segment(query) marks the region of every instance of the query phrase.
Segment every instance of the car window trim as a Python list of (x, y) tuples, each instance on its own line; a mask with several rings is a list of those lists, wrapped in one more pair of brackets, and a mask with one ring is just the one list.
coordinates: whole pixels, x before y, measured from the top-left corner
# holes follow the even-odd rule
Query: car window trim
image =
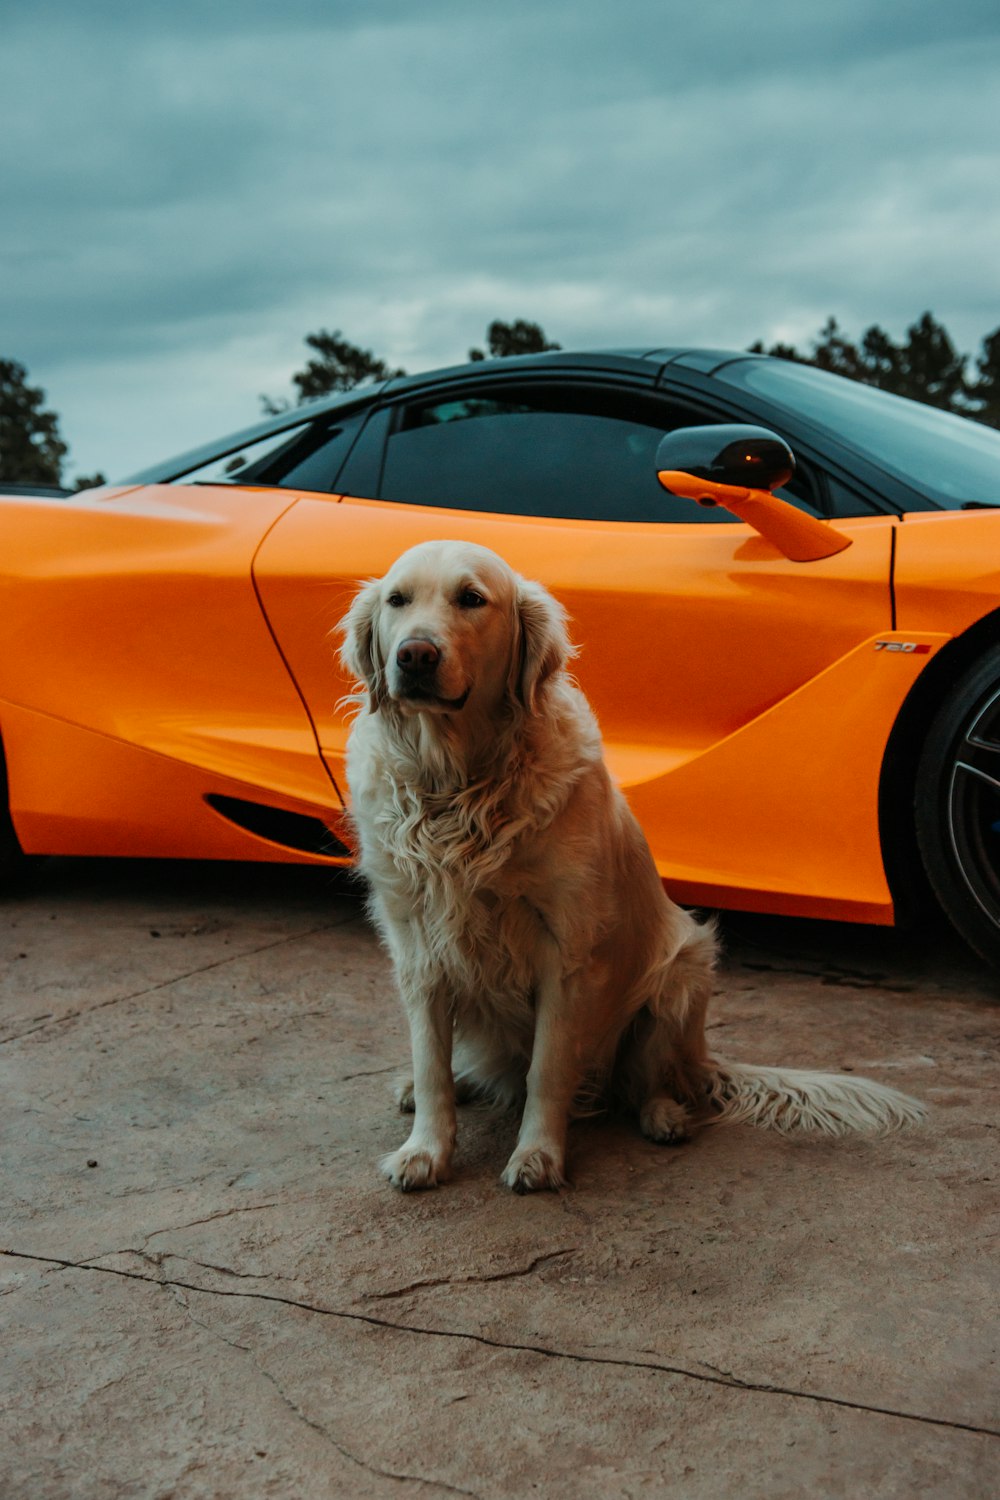
[(401, 429), (401, 414), (406, 408), (431, 404), (438, 400), (461, 399), (463, 395), (482, 396), (506, 388), (565, 388), (568, 384), (605, 390), (612, 389), (655, 397), (658, 367), (654, 364), (649, 371), (614, 371), (614, 382), (609, 382), (607, 370), (551, 368), (541, 372), (517, 370), (491, 372), (489, 377), (469, 374), (468, 366), (463, 367), (461, 375), (394, 392), (386, 391), (369, 416), (369, 422), (384, 413), (388, 418), (382, 436), (376, 492), (372, 497), (387, 503), (410, 503), (394, 501), (383, 493), (389, 441)]
[[(465, 397), (486, 399), (503, 391), (534, 389), (589, 389), (612, 395), (636, 395), (684, 409), (696, 419), (703, 414), (705, 402), (688, 392), (673, 393), (661, 389), (658, 378), (662, 366), (653, 363), (649, 371), (614, 371), (614, 378), (609, 380), (608, 372), (558, 368), (540, 372), (520, 370), (498, 371), (489, 379), (474, 374), (471, 379), (466, 366), (464, 377), (429, 383), (425, 386), (396, 393), (383, 392), (383, 398), (370, 415), (369, 422), (383, 414), (387, 417), (381, 444), (377, 491), (373, 498), (388, 504), (411, 504), (418, 506), (424, 502), (401, 501), (383, 493), (389, 442), (402, 428), (403, 413), (409, 409)], [(505, 511), (489, 511), (489, 515), (514, 515)], [(649, 524), (641, 521), (623, 521), (618, 524)], [(355, 488), (344, 493), (359, 494)], [(821, 499), (828, 498), (824, 487)], [(666, 520), (652, 524), (672, 524)]]

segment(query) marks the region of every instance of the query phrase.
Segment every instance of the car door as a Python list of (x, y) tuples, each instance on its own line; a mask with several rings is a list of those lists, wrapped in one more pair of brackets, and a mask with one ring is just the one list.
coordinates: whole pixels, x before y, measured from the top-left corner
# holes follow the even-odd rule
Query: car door
[[(871, 514), (842, 522), (854, 545), (821, 562), (793, 563), (741, 522), (664, 494), (655, 476), (654, 454), (663, 431), (705, 416), (632, 382), (521, 379), (416, 392), (384, 407), (371, 429), (379, 431), (378, 462), (350, 489), (374, 488), (379, 499), (349, 492), (336, 499), (303, 497), (278, 521), (259, 550), (254, 570), (261, 601), (315, 723), (324, 758), (342, 793), (349, 713), (341, 701), (351, 688), (337, 665), (335, 628), (360, 580), (381, 574), (404, 549), (427, 538), (465, 538), (495, 548), (520, 572), (543, 581), (568, 609), (580, 654), (575, 670), (601, 721), (609, 766), (637, 808), (661, 871), (689, 893), (741, 884), (764, 891), (800, 878), (782, 867), (770, 836), (747, 865), (747, 837), (730, 825), (720, 846), (715, 795), (731, 821), (776, 794), (750, 763), (716, 787), (710, 765), (713, 753), (768, 717), (891, 626), (889, 577), (893, 520)], [(808, 784), (810, 755), (823, 776), (831, 727), (820, 722), (786, 757)], [(865, 786), (873, 817), (866, 863), (881, 871), (874, 814), (876, 788)], [(855, 880), (853, 856), (847, 858), (842, 884)]]

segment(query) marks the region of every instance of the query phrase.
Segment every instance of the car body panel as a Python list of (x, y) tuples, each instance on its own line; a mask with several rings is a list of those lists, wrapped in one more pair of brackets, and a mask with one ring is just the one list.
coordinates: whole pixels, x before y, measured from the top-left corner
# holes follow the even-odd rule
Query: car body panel
[[(251, 576), (251, 559), (261, 536), (295, 497), (280, 491), (154, 487), (108, 499), (4, 503), (5, 558), (0, 565), (0, 659), (3, 663), (1, 717), (7, 749), (12, 819), (26, 852), (63, 847), (49, 840), (30, 757), (45, 763), (53, 808), (76, 801), (79, 818), (94, 826), (92, 761), (100, 759), (111, 796), (129, 802), (149, 779), (137, 768), (123, 779), (121, 747), (132, 746), (157, 756), (165, 778), (171, 765), (187, 765), (201, 773), (206, 792), (221, 782), (265, 789), (281, 805), (335, 807), (338, 799), (321, 761), (309, 719), (260, 610)], [(175, 816), (174, 852), (188, 852), (189, 827)], [(30, 712), (37, 744), (29, 757), (30, 737), (14, 710)], [(85, 729), (90, 737), (86, 754), (62, 725)]]
[(894, 579), (898, 627), (913, 630), (946, 628), (957, 636), (1000, 607), (1000, 511), (971, 510), (959, 512), (929, 512), (908, 516), (898, 530)]
[[(894, 915), (881, 844), (879, 789), (919, 701), (924, 728), (961, 648), (922, 675), (949, 642), (1000, 640), (1000, 511), (940, 509), (910, 467), (905, 479), (843, 433), (767, 396), (754, 372), (765, 355), (666, 347), (517, 357), (398, 378), (292, 409), (105, 488), (57, 498), (0, 497), (0, 720), (14, 829), (25, 852), (345, 862), (341, 845), (318, 851), (264, 820), (238, 822), (236, 805), (328, 827), (346, 844), (343, 800), (351, 686), (338, 665), (336, 629), (360, 580), (380, 574), (405, 547), (430, 537), (466, 537), (494, 548), (522, 572), (543, 581), (566, 606), (581, 653), (574, 667), (601, 720), (610, 768), (636, 809), (671, 892), (689, 903), (887, 923)], [(742, 421), (766, 425), (791, 444), (800, 461), (800, 501), (833, 518), (852, 545), (833, 557), (795, 564), (747, 525), (666, 521), (553, 520), (383, 499), (388, 447), (410, 404), (538, 384), (659, 400), (691, 424)], [(295, 467), (282, 435), (301, 429), (301, 452), (320, 455), (346, 412), (353, 436), (329, 474)], [(293, 486), (319, 483), (346, 494), (313, 493)], [(551, 482), (568, 491), (558, 465)]]
[(360, 580), (382, 574), (401, 550), (428, 537), (463, 538), (497, 549), (524, 575), (542, 578), (570, 612), (572, 633), (584, 648), (574, 669), (601, 721), (609, 766), (637, 810), (663, 878), (681, 898), (763, 910), (797, 909), (810, 914), (890, 922), (893, 910), (878, 843), (877, 803), (880, 756), (905, 693), (941, 636), (926, 637), (921, 655), (875, 651), (875, 640), (892, 640), (889, 577), (894, 521), (880, 517), (840, 523), (852, 547), (819, 563), (792, 564), (746, 526), (624, 525), (475, 514), (383, 502), (305, 497), (283, 514), (260, 546), (253, 568), (261, 600), (310, 712), (327, 766), (341, 789), (350, 715), (335, 705), (353, 686), (336, 666), (336, 628)]
[[(672, 895), (689, 903), (763, 912), (891, 924), (895, 911), (882, 860), (878, 822), (879, 769), (892, 726), (908, 692), (931, 655), (950, 638), (939, 634), (908, 636), (886, 630), (866, 640), (759, 717), (663, 778), (629, 788), (630, 801), (654, 848), (664, 851), (657, 863)], [(921, 654), (891, 648), (919, 643)]]
[(210, 796), (258, 802), (325, 823), (336, 840), (341, 822), (339, 803), (328, 779), (321, 775), (316, 784), (327, 791), (313, 799), (297, 798), (267, 784), (263, 776), (251, 780), (229, 777), (197, 760), (162, 753), (32, 710), (0, 702), (14, 826), (22, 849), (28, 854), (42, 854), (324, 863), (345, 864), (345, 858), (314, 858), (236, 824), (209, 804)]

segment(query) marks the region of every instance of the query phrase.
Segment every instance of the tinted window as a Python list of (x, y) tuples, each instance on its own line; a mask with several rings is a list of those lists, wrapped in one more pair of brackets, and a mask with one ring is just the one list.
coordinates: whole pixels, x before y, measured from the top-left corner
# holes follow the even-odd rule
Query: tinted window
[[(822, 513), (832, 519), (856, 517), (884, 513), (842, 481), (828, 475), (825, 479), (826, 502)], [(795, 501), (796, 497), (790, 495), (785, 497)], [(776, 491), (780, 494), (784, 496), (784, 491)]]
[(774, 359), (737, 361), (716, 373), (719, 380), (754, 391), (782, 409), (816, 422), (869, 457), (874, 463), (948, 509), (971, 501), (995, 506), (1000, 496), (1000, 433), (980, 423), (807, 366)]
[(364, 413), (356, 413), (344, 421), (313, 430), (296, 448), (282, 455), (279, 462), (268, 469), (260, 468), (258, 482), (278, 484), (282, 487), (330, 493), (335, 490), (339, 475), (361, 428)]
[(239, 484), (253, 482), (247, 477), (265, 462), (270, 463), (300, 442), (303, 429), (298, 427), (290, 434), (287, 429), (277, 434), (270, 434), (220, 458), (214, 457), (196, 467), (178, 474), (175, 482), (186, 484)]
[(371, 413), (351, 449), (346, 462), (337, 479), (338, 491), (345, 494), (372, 499), (379, 497), (379, 484), (383, 455), (393, 413), (392, 408), (382, 406)]
[(269, 485), (328, 493), (333, 492), (339, 475), (361, 428), (366, 413), (356, 411), (335, 422), (328, 419), (313, 422), (260, 439), (235, 452), (211, 461), (183, 474), (178, 481), (184, 483), (250, 485), (254, 486)]
[(388, 441), (380, 490), (381, 498), (439, 507), (579, 519), (730, 524), (735, 518), (720, 509), (705, 509), (665, 493), (656, 478), (655, 453), (664, 430), (705, 419), (690, 410), (639, 392), (595, 390), (584, 387), (506, 385), (398, 407)]

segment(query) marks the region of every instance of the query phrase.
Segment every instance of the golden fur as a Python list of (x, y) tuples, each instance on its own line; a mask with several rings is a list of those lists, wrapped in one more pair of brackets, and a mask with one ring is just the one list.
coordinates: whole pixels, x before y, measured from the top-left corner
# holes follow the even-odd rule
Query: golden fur
[(671, 1143), (685, 1139), (694, 1118), (744, 1119), (782, 1129), (885, 1129), (920, 1118), (916, 1102), (864, 1079), (721, 1064), (707, 1055), (704, 1032), (716, 947), (713, 926), (699, 924), (666, 896), (641, 829), (605, 768), (598, 726), (586, 699), (565, 668), (572, 656), (563, 609), (541, 586), (517, 576), (494, 552), (463, 542), (428, 542), (405, 553), (383, 578), (362, 586), (344, 622), (343, 660), (363, 685), (347, 751), (352, 814), (375, 921), (391, 956), (411, 1032), (414, 1079), (401, 1085), (400, 1105), (415, 1112), (410, 1137), (381, 1164), (390, 1181), (404, 1189), (431, 1187), (447, 1177), (456, 1139), (456, 1098), (480, 1096), (506, 1103), (525, 1100), (518, 1140), (502, 1180), (518, 1192), (564, 1185), (567, 1123), (578, 1100), (600, 1098), (633, 1112), (649, 1139)]

